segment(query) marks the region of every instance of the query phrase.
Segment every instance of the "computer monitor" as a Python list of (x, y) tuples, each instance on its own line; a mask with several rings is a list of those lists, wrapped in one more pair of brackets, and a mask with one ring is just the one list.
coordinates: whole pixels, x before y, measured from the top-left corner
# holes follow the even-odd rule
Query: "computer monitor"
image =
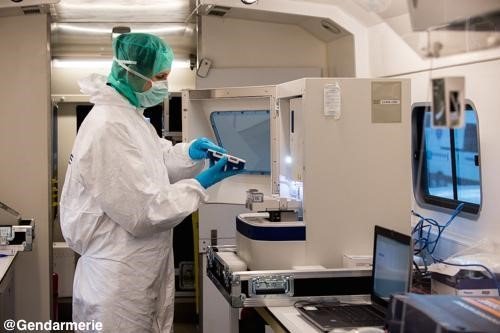
[(409, 291), (411, 275), (411, 265), (412, 261), (411, 248), (411, 237), (379, 226), (375, 226), (375, 233), (373, 259), (372, 301), (383, 305), (387, 305), (391, 295), (395, 293), (403, 293)]

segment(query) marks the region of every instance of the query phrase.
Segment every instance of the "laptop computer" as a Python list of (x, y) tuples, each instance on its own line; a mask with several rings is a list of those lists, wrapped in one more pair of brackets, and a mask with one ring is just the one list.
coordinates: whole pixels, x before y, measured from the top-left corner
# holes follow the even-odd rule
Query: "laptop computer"
[(365, 304), (325, 303), (297, 302), (296, 307), (300, 314), (317, 327), (325, 332), (338, 328), (346, 329), (360, 327), (380, 327), (384, 325), (385, 314), (391, 295), (395, 293), (403, 293), (408, 291), (410, 286), (412, 261), (411, 248), (411, 237), (379, 226), (375, 226), (371, 295), (371, 304)]

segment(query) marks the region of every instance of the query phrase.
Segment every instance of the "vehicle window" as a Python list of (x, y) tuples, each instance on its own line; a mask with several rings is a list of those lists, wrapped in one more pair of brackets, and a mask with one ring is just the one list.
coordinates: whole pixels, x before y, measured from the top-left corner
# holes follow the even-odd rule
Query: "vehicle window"
[(479, 213), (481, 197), (480, 160), (479, 150), (478, 121), (477, 114), (471, 103), (466, 106), (465, 119), (465, 126), (459, 129), (433, 128), (431, 124), (431, 106), (427, 104), (419, 104), (413, 107), (412, 115), (413, 129), (413, 147), (414, 193), (419, 204), (443, 207), (454, 209), (460, 202), (465, 204), (464, 211), (472, 213)]

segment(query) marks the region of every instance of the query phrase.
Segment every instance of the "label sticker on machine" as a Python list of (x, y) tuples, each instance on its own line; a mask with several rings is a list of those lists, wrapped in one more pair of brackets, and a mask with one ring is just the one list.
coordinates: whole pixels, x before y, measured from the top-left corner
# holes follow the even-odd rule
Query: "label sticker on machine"
[(341, 118), (341, 90), (340, 86), (338, 82), (334, 82), (333, 84), (326, 84), (324, 87), (324, 116), (330, 116), (337, 120)]
[(402, 86), (401, 81), (373, 81), (371, 86), (372, 114), (372, 123), (400, 123), (402, 120)]
[(400, 100), (384, 99), (383, 99), (379, 101), (379, 104), (385, 104), (383, 105), (392, 104), (400, 104)]

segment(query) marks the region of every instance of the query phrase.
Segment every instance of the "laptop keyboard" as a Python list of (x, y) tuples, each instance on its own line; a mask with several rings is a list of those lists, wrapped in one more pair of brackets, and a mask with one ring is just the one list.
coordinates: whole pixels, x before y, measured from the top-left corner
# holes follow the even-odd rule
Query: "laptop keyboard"
[(350, 305), (348, 306), (340, 306), (330, 307), (329, 309), (334, 315), (337, 320), (347, 322), (357, 322), (364, 323), (364, 322), (376, 320), (382, 324), (383, 324), (383, 320), (380, 315), (376, 314), (371, 306), (367, 305), (358, 305), (354, 306)]

